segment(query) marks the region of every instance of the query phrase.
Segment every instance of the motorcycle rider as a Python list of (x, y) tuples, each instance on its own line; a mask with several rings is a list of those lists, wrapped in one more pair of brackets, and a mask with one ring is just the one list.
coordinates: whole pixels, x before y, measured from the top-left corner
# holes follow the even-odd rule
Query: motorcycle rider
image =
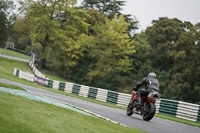
[[(150, 72), (147, 77), (137, 83), (136, 87), (134, 89), (137, 93), (137, 101), (138, 101), (137, 105), (141, 106), (142, 105), (141, 100), (141, 95), (147, 96), (148, 95), (150, 91), (155, 90), (155, 91), (159, 91), (159, 83), (157, 79), (156, 78), (156, 74), (154, 72)], [(139, 88), (144, 85), (145, 85), (145, 88)]]

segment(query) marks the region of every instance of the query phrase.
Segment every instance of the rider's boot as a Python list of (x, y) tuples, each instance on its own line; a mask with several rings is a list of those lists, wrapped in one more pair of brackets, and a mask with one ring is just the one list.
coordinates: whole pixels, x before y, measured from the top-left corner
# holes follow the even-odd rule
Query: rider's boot
[(141, 98), (141, 96), (139, 92), (138, 95), (137, 101), (138, 101), (137, 105), (140, 106), (142, 105)]

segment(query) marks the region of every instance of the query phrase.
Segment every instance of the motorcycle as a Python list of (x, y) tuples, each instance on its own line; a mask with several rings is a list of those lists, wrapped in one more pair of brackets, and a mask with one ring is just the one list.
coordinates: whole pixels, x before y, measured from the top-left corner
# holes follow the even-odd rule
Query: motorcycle
[(139, 106), (137, 103), (138, 99), (137, 101), (137, 94), (133, 89), (132, 96), (130, 102), (127, 107), (126, 113), (129, 117), (130, 116), (133, 114), (138, 114), (142, 116), (144, 121), (149, 121), (153, 118), (156, 111), (156, 108), (155, 103), (158, 98), (160, 98), (160, 93), (158, 91), (152, 90), (147, 96), (143, 95), (141, 95), (142, 102), (141, 100), (142, 105)]

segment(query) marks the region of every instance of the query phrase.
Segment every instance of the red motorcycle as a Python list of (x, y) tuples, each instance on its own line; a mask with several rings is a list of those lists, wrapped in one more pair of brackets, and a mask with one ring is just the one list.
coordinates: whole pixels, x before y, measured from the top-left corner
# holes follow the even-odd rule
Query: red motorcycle
[(160, 98), (160, 93), (157, 91), (154, 90), (150, 92), (149, 93), (147, 96), (141, 95), (142, 103), (143, 104), (139, 106), (137, 103), (137, 94), (134, 90), (132, 93), (132, 97), (129, 104), (128, 105), (126, 112), (128, 116), (131, 116), (133, 114), (138, 114), (142, 116), (143, 116), (143, 120), (148, 121), (152, 119), (153, 118), (156, 111), (156, 108), (155, 103), (158, 98)]

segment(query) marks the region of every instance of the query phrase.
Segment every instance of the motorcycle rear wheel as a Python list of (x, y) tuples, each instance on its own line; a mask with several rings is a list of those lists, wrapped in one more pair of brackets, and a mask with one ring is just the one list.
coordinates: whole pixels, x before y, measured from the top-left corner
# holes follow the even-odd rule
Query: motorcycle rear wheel
[(154, 116), (156, 111), (156, 107), (154, 103), (151, 102), (146, 105), (147, 106), (147, 110), (145, 111), (144, 112), (143, 116), (143, 120), (148, 121), (150, 121)]

